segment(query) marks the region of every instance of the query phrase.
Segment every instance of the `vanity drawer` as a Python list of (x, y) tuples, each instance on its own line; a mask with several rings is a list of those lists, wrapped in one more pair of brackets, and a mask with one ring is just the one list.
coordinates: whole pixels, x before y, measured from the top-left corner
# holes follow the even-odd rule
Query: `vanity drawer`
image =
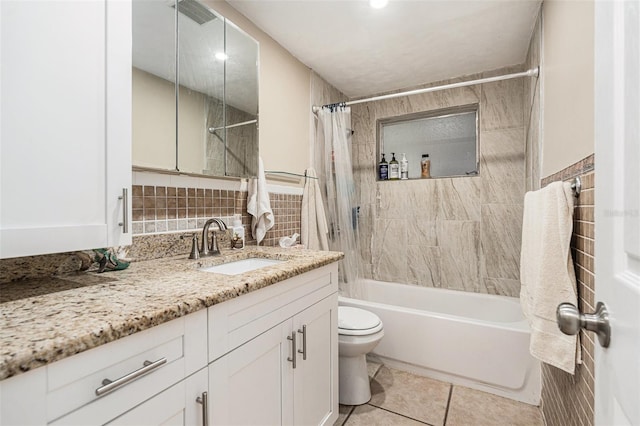
[[(46, 401), (47, 422), (55, 424), (102, 424), (166, 389), (206, 365), (206, 309), (197, 312), (51, 364), (47, 368), (47, 388)], [(113, 382), (114, 389), (97, 396), (97, 390), (104, 391), (105, 379)]]
[(215, 360), (308, 307), (334, 293), (338, 291), (338, 265), (334, 263), (291, 278), (281, 282), (231, 300), (213, 306), (208, 309), (209, 357), (210, 362)]

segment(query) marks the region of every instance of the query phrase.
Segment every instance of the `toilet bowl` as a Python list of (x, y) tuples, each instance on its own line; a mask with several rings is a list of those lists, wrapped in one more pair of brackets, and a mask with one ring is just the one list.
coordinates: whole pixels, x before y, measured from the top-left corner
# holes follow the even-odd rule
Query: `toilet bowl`
[(338, 307), (338, 329), (339, 333), (338, 340), (339, 364), (339, 403), (345, 405), (361, 405), (371, 400), (371, 393), (366, 361), (366, 354), (375, 348), (384, 335), (382, 323), (378, 316), (368, 311), (358, 308), (343, 306)]

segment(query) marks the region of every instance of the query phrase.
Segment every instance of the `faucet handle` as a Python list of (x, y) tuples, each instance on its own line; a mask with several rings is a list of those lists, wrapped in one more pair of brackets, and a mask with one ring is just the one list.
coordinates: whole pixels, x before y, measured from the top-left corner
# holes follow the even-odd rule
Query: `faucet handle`
[(217, 232), (215, 229), (212, 233), (211, 240), (210, 251), (210, 255), (219, 255), (220, 253), (218, 245), (217, 236)]
[(186, 235), (187, 236), (191, 236), (192, 238), (192, 245), (189, 257), (189, 259), (199, 259), (200, 257), (200, 252), (198, 246), (198, 238), (196, 233), (192, 233), (194, 234), (185, 234), (180, 236), (180, 239), (184, 239)]
[(199, 259), (200, 255), (198, 245), (198, 238), (197, 234), (193, 234), (191, 251), (189, 257), (189, 259)]

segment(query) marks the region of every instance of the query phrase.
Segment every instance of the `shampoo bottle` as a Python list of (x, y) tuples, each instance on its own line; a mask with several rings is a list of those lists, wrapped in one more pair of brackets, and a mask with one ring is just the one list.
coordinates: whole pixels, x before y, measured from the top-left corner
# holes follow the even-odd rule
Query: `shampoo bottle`
[(382, 154), (382, 158), (379, 164), (378, 169), (378, 176), (379, 180), (387, 180), (388, 178), (388, 164), (385, 158), (385, 156), (383, 152)]
[(404, 180), (408, 179), (408, 161), (406, 157), (405, 153), (402, 153), (402, 158), (400, 162), (400, 171), (401, 179)]
[(244, 248), (245, 244), (245, 231), (241, 221), (241, 216), (238, 214), (234, 215), (232, 230), (231, 243), (232, 248), (240, 249)]
[(392, 153), (392, 158), (390, 162), (389, 163), (389, 180), (398, 180), (400, 177), (400, 167), (398, 162), (395, 157), (395, 153)]

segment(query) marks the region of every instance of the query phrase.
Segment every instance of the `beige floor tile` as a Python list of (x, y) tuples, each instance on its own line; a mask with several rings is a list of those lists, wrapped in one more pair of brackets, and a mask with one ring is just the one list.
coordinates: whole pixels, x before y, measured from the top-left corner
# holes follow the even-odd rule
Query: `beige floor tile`
[(349, 406), (340, 404), (339, 407), (339, 416), (337, 420), (335, 421), (333, 426), (342, 426), (345, 422), (348, 417), (351, 413), (354, 407), (355, 406)]
[(382, 366), (375, 378), (371, 383), (372, 398), (369, 404), (424, 422), (434, 425), (442, 425), (444, 420), (449, 395), (450, 385), (446, 383)]
[(446, 426), (465, 426), (469, 425), (478, 426), (543, 426), (542, 416), (538, 407), (533, 406), (483, 392), (459, 386), (454, 386), (448, 412)]
[(368, 375), (370, 379), (372, 379), (378, 371), (382, 364), (374, 360), (368, 359), (367, 360), (367, 365)]
[(414, 426), (423, 425), (423, 423), (384, 410), (367, 404), (363, 405), (357, 406), (345, 424), (345, 426), (387, 426), (391, 425), (398, 426)]

